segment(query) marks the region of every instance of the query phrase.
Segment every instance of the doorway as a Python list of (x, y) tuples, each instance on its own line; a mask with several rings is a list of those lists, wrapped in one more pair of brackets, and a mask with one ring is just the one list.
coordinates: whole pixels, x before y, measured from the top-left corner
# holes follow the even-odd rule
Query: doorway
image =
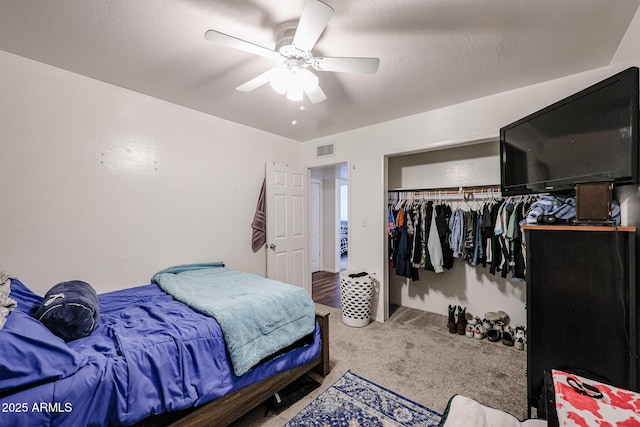
[(346, 271), (348, 267), (349, 229), (348, 208), (348, 168), (347, 163), (333, 165), (310, 169), (310, 269), (312, 276), (312, 297), (315, 302), (340, 309), (339, 280), (340, 271)]

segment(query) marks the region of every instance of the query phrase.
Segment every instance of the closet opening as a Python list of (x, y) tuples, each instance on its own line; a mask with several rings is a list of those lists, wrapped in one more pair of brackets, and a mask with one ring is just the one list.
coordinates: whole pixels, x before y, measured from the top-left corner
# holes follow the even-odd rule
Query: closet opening
[[(435, 203), (448, 200), (450, 207), (476, 211), (497, 196), (496, 188), (500, 181), (499, 141), (496, 137), (480, 141), (422, 152), (402, 153), (386, 156), (386, 189), (387, 205), (403, 196), (416, 203), (416, 196)], [(473, 265), (460, 259), (455, 259), (452, 267), (441, 272), (427, 271), (422, 267), (416, 280), (397, 274), (397, 270), (388, 265), (386, 270), (388, 289), (387, 310), (392, 311), (399, 305), (446, 316), (449, 305), (465, 307), (468, 312), (481, 317), (487, 312), (500, 310), (508, 313), (513, 324), (520, 325), (525, 324), (525, 282), (520, 279), (491, 274), (488, 267)], [(471, 191), (460, 194), (446, 194), (446, 190), (455, 193), (461, 189)], [(389, 211), (388, 206), (386, 210), (385, 224), (389, 223)], [(385, 253), (388, 261), (392, 255), (387, 246)], [(415, 192), (421, 189), (435, 191)], [(477, 194), (473, 195), (474, 187)]]
[(349, 228), (348, 183), (348, 166), (346, 162), (338, 164), (310, 169), (310, 218), (309, 222), (310, 232), (310, 266), (312, 289), (312, 297), (315, 302), (340, 309), (339, 273), (348, 269)]

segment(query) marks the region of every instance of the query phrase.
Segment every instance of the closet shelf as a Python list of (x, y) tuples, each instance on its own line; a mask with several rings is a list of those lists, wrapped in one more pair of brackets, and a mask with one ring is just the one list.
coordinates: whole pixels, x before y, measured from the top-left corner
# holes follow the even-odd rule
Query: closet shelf
[(389, 189), (388, 192), (429, 193), (436, 195), (440, 194), (445, 195), (470, 194), (480, 194), (489, 192), (500, 193), (500, 186), (496, 185), (483, 185), (481, 186), (465, 186), (453, 187), (431, 188), (399, 188)]
[(636, 227), (630, 226), (619, 227), (607, 226), (574, 225), (526, 225), (521, 227), (522, 229), (527, 230), (567, 231), (598, 231), (611, 232), (615, 231), (628, 232), (636, 232)]
[(389, 203), (400, 200), (407, 200), (414, 201), (436, 199), (452, 200), (461, 199), (467, 200), (488, 199), (497, 199), (501, 198), (500, 187), (495, 185), (489, 186), (457, 187), (429, 188), (396, 189), (388, 191)]

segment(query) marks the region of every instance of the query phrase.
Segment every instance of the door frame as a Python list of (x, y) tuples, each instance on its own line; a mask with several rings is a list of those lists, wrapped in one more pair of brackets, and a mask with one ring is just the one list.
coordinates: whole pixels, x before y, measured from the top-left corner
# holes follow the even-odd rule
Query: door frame
[[(349, 188), (351, 179), (350, 172), (351, 172), (350, 161), (337, 161), (334, 163), (330, 163), (317, 166), (313, 166), (307, 167), (307, 174), (308, 182), (311, 182), (312, 170), (317, 170), (334, 167), (335, 168), (340, 165), (345, 165), (346, 169), (345, 177), (343, 178), (337, 176), (335, 180), (342, 179), (346, 181), (347, 188)], [(350, 221), (351, 215), (351, 191), (348, 191), (347, 204), (347, 220)], [(321, 198), (320, 203), (321, 209), (320, 213), (322, 225), (322, 217), (324, 216), (323, 191), (323, 184), (320, 187)], [(324, 260), (322, 252), (320, 256), (321, 260), (320, 271), (325, 271)], [(340, 221), (339, 212), (337, 213), (336, 222), (337, 231), (339, 234), (339, 225)], [(321, 247), (322, 249), (324, 234), (321, 226), (320, 241)], [(310, 221), (311, 209), (310, 205), (311, 201), (311, 197), (309, 197), (309, 230), (311, 226)], [(348, 233), (349, 238), (348, 247), (351, 248), (351, 229)], [(336, 249), (335, 247), (336, 252), (340, 252), (339, 244), (339, 240)], [(349, 249), (347, 252), (347, 264), (349, 264)], [(340, 264), (338, 261), (337, 269), (338, 273), (340, 270)], [(339, 200), (339, 189), (337, 189), (338, 193), (336, 196)], [(311, 239), (310, 232), (309, 233), (309, 239)], [(309, 241), (309, 245), (311, 248), (311, 242)], [(311, 266), (309, 265), (309, 271), (311, 270)], [(312, 282), (311, 274), (310, 272), (310, 279)], [(309, 264), (311, 263), (309, 258)]]
[[(319, 210), (318, 214), (319, 218), (319, 235), (318, 242), (319, 260), (318, 258), (319, 267), (318, 271), (322, 271), (323, 263), (323, 252), (321, 249), (323, 246), (322, 219), (323, 207), (323, 190), (322, 181), (317, 179), (310, 178), (310, 171), (309, 173), (308, 182), (310, 183), (309, 188), (309, 228), (311, 231), (311, 226), (312, 204), (313, 200), (311, 189), (311, 185), (317, 184), (319, 187), (318, 195), (319, 197), (318, 204)], [(312, 275), (314, 272), (311, 267), (312, 257), (311, 252), (314, 248), (311, 242), (311, 233), (309, 230), (309, 237), (310, 241), (309, 244), (310, 252), (309, 256), (310, 262), (310, 271)]]

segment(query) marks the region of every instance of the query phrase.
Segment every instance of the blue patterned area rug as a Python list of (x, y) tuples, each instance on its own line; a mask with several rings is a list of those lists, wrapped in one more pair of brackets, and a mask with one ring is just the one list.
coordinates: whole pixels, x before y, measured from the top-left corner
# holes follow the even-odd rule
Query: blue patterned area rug
[(441, 414), (410, 400), (353, 373), (349, 371), (315, 399), (287, 423), (284, 427), (298, 427), (302, 426), (317, 427), (368, 427), (417, 426), (424, 427), (437, 426), (441, 418)]

